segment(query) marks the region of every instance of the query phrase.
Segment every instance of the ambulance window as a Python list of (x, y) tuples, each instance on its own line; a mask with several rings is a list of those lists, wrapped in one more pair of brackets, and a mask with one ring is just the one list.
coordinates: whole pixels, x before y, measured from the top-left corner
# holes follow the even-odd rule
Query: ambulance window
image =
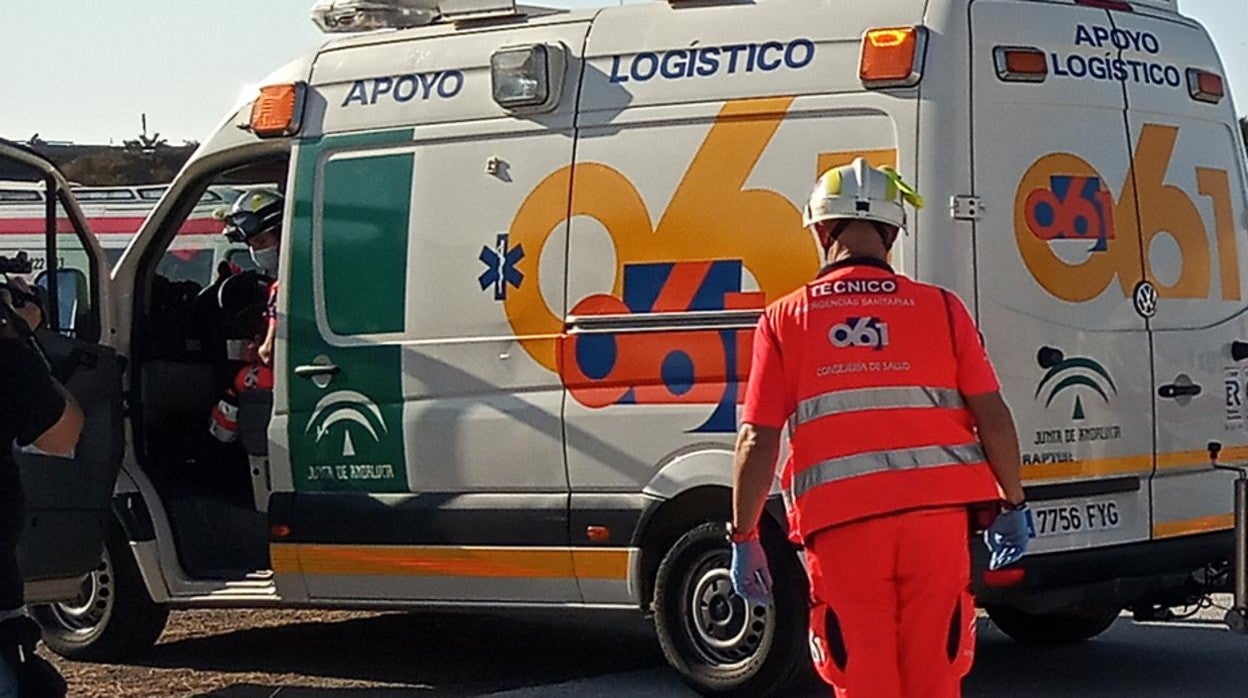
[(30, 190), (0, 190), (0, 204), (13, 204), (36, 203), (42, 201), (42, 197), (39, 192)]
[(413, 154), (392, 152), (383, 154), (348, 154), (330, 159), (324, 167), (319, 213), (322, 281), (326, 317), (330, 331), (338, 335), (357, 335), (402, 332), (404, 328), (409, 224), (412, 196)]
[(82, 202), (113, 201), (132, 201), (137, 198), (134, 192), (128, 189), (88, 190), (82, 190), (80, 189), (73, 192), (76, 199)]
[(157, 274), (172, 282), (182, 282), (189, 281), (204, 284), (205, 280), (211, 280), (214, 275), (214, 252), (210, 249), (175, 249), (168, 250), (158, 265)]
[(143, 188), (138, 190), (139, 198), (145, 201), (158, 201), (164, 194), (167, 190), (167, 187), (159, 187)]

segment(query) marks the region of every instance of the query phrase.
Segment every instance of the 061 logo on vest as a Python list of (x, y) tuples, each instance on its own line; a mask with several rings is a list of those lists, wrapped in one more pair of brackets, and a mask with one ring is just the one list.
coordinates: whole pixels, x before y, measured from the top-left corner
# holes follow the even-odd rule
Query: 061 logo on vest
[(877, 318), (871, 317), (848, 318), (845, 322), (834, 325), (829, 331), (828, 336), (833, 346), (839, 348), (872, 348), (880, 351), (889, 345), (889, 332), (887, 324)]

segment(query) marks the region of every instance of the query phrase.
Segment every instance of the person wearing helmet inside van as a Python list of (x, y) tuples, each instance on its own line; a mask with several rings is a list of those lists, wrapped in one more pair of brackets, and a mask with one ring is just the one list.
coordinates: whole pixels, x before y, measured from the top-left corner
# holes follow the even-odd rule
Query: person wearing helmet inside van
[(736, 455), (731, 536), (733, 589), (750, 604), (770, 604), (772, 580), (760, 534), (760, 516), (773, 481), (782, 431), (787, 425), (790, 454), (780, 481), (788, 512), (790, 538), (804, 547), (811, 592), (810, 647), (817, 670), (840, 698), (950, 698), (958, 696), (973, 659), (975, 611), (970, 589), (969, 533), (971, 512), (988, 510), (995, 518), (985, 535), (993, 569), (1015, 563), (1024, 555), (1033, 532), (1020, 477), (1020, 455), (1015, 425), (981, 338), (963, 302), (954, 293), (901, 276), (889, 265), (889, 254), (905, 223), (904, 202), (919, 208), (923, 199), (892, 169), (872, 167), (862, 158), (820, 176), (803, 215), (828, 263), (813, 282), (770, 305), (759, 320)]
[[(271, 278), (276, 279), (280, 249), (280, 240), (285, 202), (283, 196), (264, 189), (243, 193), (224, 216), (225, 226), (223, 233), (229, 241), (246, 243), (251, 256), (258, 269)], [(266, 312), (267, 327), (264, 338), (256, 350), (262, 365), (271, 366), (277, 324), (276, 307), (277, 281), (270, 286), (269, 301)]]
[(274, 191), (256, 190), (243, 193), (222, 217), (225, 223), (223, 234), (232, 242), (246, 243), (253, 261), (261, 272), (273, 280), (269, 285), (267, 302), (264, 313), (264, 334), (254, 349), (254, 355), (250, 349), (245, 354), (256, 358), (239, 370), (232, 384), (213, 409), (210, 422), (210, 431), (220, 442), (231, 443), (238, 438), (238, 416), (239, 394), (251, 390), (271, 390), (273, 386), (272, 362), (277, 330), (276, 302), (278, 290), (277, 275), (285, 199)]

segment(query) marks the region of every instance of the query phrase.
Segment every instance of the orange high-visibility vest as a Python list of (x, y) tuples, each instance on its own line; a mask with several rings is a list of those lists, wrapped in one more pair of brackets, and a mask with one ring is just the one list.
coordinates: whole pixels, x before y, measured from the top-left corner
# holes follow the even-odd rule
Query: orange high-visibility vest
[(958, 385), (958, 344), (952, 303), (958, 302), (945, 290), (896, 275), (885, 267), (855, 265), (834, 270), (768, 308), (767, 315), (783, 353), (786, 374), (795, 375), (795, 410), (789, 420), (791, 456), (781, 477), (793, 536), (799, 543), (821, 529), (861, 519), (922, 508), (964, 505), (998, 499), (1001, 494), (985, 457)]

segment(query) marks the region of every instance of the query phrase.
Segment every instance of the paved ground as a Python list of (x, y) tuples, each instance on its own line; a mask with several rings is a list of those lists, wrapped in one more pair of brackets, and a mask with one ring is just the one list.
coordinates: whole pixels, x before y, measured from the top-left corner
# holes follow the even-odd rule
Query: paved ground
[[(439, 615), (260, 612), (192, 612), (176, 614), (166, 638), (150, 657), (132, 666), (87, 665), (62, 662), (77, 696), (169, 696), (200, 695), (229, 698), (357, 698), (422, 695), (516, 698), (575, 696), (647, 697), (652, 696), (692, 696), (665, 667), (647, 626), (631, 616), (576, 617), (572, 620)], [(977, 667), (967, 685), (967, 698), (1052, 698), (1069, 696), (1242, 698), (1248, 694), (1248, 639), (1232, 635), (1212, 622), (1215, 613), (1184, 624), (1138, 625), (1124, 619), (1098, 640), (1076, 647), (1041, 651), (1019, 648), (984, 622)], [(811, 689), (800, 696), (823, 696), (826, 692)]]

